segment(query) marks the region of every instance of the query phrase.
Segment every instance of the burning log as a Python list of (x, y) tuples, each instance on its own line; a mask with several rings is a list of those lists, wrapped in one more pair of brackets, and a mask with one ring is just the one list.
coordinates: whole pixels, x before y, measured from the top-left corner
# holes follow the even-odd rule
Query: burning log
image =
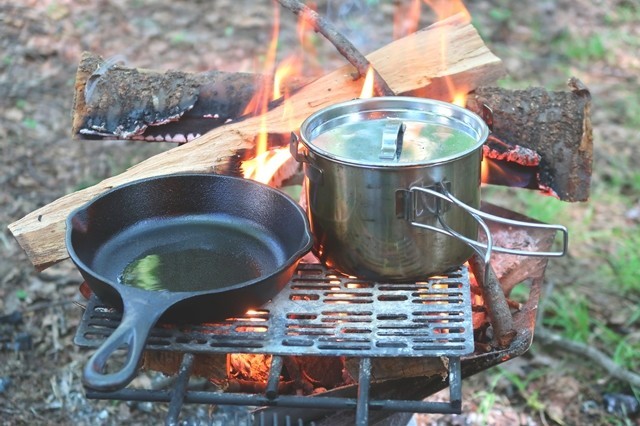
[[(154, 141), (188, 142), (227, 122), (240, 119), (253, 96), (267, 84), (268, 77), (244, 73), (211, 72), (199, 74), (191, 74), (172, 71), (164, 73), (121, 67), (110, 68), (108, 73), (103, 69), (110, 63), (86, 52), (78, 68), (74, 109), (73, 134), (82, 138), (102, 137)], [(466, 103), (468, 108), (482, 115), (487, 107), (492, 110), (493, 132), (484, 147), (484, 156), (489, 172), (483, 175), (483, 183), (542, 190), (566, 201), (586, 201), (589, 195), (592, 158), (592, 131), (589, 114), (590, 104), (590, 93), (578, 80), (572, 79), (569, 84), (572, 90), (551, 92), (538, 88), (516, 91), (497, 88), (481, 87), (473, 92)], [(291, 79), (284, 84), (291, 94), (304, 85), (305, 80)], [(276, 145), (287, 138), (273, 138)], [(92, 101), (87, 100), (87, 93), (91, 93)]]
[[(493, 135), (512, 146), (517, 145), (531, 150), (540, 155), (539, 168), (530, 169), (530, 173), (534, 173), (537, 186), (554, 194), (564, 201), (585, 201), (589, 198), (592, 167), (592, 148), (593, 142), (590, 116), (591, 98), (589, 91), (579, 80), (573, 78), (568, 82), (570, 91), (557, 91), (551, 92), (541, 88), (532, 88), (524, 90), (509, 90), (485, 87), (476, 89), (467, 100), (467, 108), (481, 115), (486, 105), (493, 111)], [(512, 150), (511, 160), (524, 166), (532, 159), (526, 155), (522, 156)]]
[[(212, 71), (195, 74), (178, 71), (159, 72), (122, 66), (86, 51), (82, 56), (76, 75), (72, 128), (72, 134), (82, 138), (94, 138), (136, 139), (150, 141), (188, 142), (214, 128), (241, 117), (255, 94), (269, 85), (272, 77), (258, 74)], [(284, 82), (285, 89), (292, 93), (309, 82), (305, 79), (291, 78)]]
[[(252, 97), (269, 84), (266, 76), (243, 73), (210, 72), (198, 74), (191, 74), (174, 71), (163, 73), (118, 66), (86, 52), (78, 68), (74, 109), (73, 134), (82, 138), (102, 137), (154, 141), (187, 142), (226, 122), (241, 119)], [(590, 94), (581, 82), (572, 78), (569, 83), (570, 91), (550, 92), (542, 88), (530, 88), (526, 90), (510, 90), (486, 87), (478, 87), (468, 99), (466, 107), (485, 117), (487, 108), (492, 111), (490, 119), (493, 131), (483, 150), (489, 172), (482, 177), (484, 183), (535, 189), (554, 194), (564, 201), (586, 201), (589, 195), (592, 158), (592, 131), (590, 119)], [(304, 85), (305, 80), (289, 79), (283, 83), (290, 94)], [(447, 98), (447, 93), (429, 92), (431, 85), (417, 94)], [(274, 138), (276, 144), (287, 138)]]
[[(269, 135), (287, 135), (308, 116), (321, 107), (358, 97), (361, 88), (350, 76), (350, 67), (344, 67), (309, 84), (290, 97), (288, 110), (293, 114), (286, 118), (283, 105), (277, 106), (261, 117), (253, 117), (215, 129), (187, 144), (181, 145), (138, 164), (121, 174), (107, 179), (91, 187), (67, 195), (29, 214), (8, 227), (37, 269), (42, 270), (68, 257), (64, 241), (66, 218), (71, 211), (112, 187), (145, 177), (182, 172), (222, 173), (226, 171), (229, 164), (243, 150), (252, 149), (263, 120), (267, 123)], [(370, 54), (368, 58), (396, 93), (405, 93), (420, 90), (430, 93), (447, 93), (447, 85), (451, 83), (473, 89), (496, 80), (504, 71), (500, 60), (487, 49), (473, 26), (459, 16), (453, 16), (418, 32), (396, 41)], [(440, 51), (444, 43), (447, 47), (444, 61)]]

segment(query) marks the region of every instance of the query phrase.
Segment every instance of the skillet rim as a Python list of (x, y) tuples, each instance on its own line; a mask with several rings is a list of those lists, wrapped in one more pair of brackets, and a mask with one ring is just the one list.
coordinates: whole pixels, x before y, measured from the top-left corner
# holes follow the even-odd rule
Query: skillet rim
[[(313, 239), (308, 218), (302, 207), (287, 194), (280, 190), (259, 182), (240, 177), (211, 173), (172, 173), (143, 178), (128, 182), (124, 184), (115, 186), (100, 194), (72, 211), (65, 220), (65, 244), (70, 258), (82, 272), (86, 273), (96, 280), (108, 285), (120, 294), (123, 288), (127, 291), (138, 290), (148, 294), (168, 294), (175, 295), (176, 301), (200, 295), (212, 295), (240, 289), (254, 285), (277, 276), (300, 260), (304, 255), (310, 251), (313, 245)], [(268, 273), (246, 281), (214, 289), (193, 291), (150, 290), (129, 286), (109, 279), (96, 272), (80, 259), (71, 241), (73, 232), (73, 219), (80, 213), (87, 210), (90, 206), (99, 200), (108, 196), (113, 193), (124, 190), (129, 187), (155, 180), (160, 180), (179, 177), (231, 180), (243, 181), (244, 184), (257, 186), (282, 198), (290, 204), (303, 221), (304, 227), (304, 232), (301, 236), (301, 247), (277, 267)]]

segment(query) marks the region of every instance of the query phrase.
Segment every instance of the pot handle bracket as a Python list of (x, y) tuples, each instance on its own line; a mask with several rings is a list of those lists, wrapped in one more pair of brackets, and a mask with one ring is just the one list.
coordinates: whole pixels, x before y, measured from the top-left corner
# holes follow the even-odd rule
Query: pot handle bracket
[[(483, 231), (487, 240), (486, 244), (481, 243), (465, 236), (456, 231), (445, 222), (441, 214), (449, 210), (451, 204), (457, 204), (453, 200), (451, 195), (444, 184), (441, 183), (436, 186), (427, 187), (415, 186), (410, 187), (408, 200), (410, 203), (409, 213), (410, 212), (409, 220), (412, 226), (437, 232), (457, 239), (465, 243), (469, 246), (483, 259), (485, 266), (489, 264), (490, 258), (494, 248), (492, 235), (486, 223), (478, 214), (467, 209), (468, 206), (456, 199), (456, 200), (462, 204), (463, 208), (478, 224)], [(435, 216), (438, 220), (440, 227), (430, 225), (418, 222), (416, 218), (426, 215)], [(421, 193), (429, 195), (427, 197), (418, 197)], [(438, 187), (440, 191), (433, 189)]]
[[(485, 264), (488, 264), (492, 251), (506, 254), (537, 257), (561, 257), (566, 254), (568, 245), (568, 229), (561, 225), (525, 222), (504, 218), (486, 213), (467, 205), (452, 195), (443, 183), (439, 183), (431, 187), (412, 186), (409, 190), (413, 204), (411, 225), (441, 233), (458, 239), (469, 245), (480, 255), (484, 258)], [(554, 230), (562, 234), (562, 248), (558, 251), (542, 251), (538, 252), (514, 249), (494, 246), (491, 233), (485, 221), (490, 221), (516, 227), (531, 228)], [(467, 212), (482, 227), (487, 239), (487, 244), (466, 237), (457, 232), (447, 225), (441, 214), (443, 201), (458, 206)], [(419, 206), (426, 204), (417, 202), (419, 193), (428, 194), (432, 200), (426, 203), (435, 207), (429, 209), (432, 214), (437, 216), (440, 227), (425, 224), (416, 221), (415, 218), (423, 215), (424, 211), (418, 210)]]
[(307, 177), (312, 181), (318, 183), (318, 184), (322, 183), (323, 175), (322, 170), (311, 163), (303, 150), (302, 154), (299, 149), (299, 139), (295, 132), (291, 132), (291, 136), (289, 148), (291, 154), (295, 161), (301, 164), (305, 164), (305, 169)]

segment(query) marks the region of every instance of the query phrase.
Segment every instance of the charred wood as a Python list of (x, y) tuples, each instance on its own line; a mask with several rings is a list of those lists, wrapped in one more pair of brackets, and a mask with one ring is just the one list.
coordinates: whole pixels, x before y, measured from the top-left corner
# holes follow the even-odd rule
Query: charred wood
[[(151, 70), (127, 67), (88, 52), (84, 52), (77, 70), (76, 77), (72, 129), (73, 135), (80, 138), (136, 139), (150, 141), (188, 142), (214, 128), (241, 117), (255, 94), (271, 84), (273, 77), (258, 74), (211, 71), (196, 74), (177, 71), (160, 72)], [(291, 78), (284, 82), (285, 90), (293, 92), (310, 81), (303, 78)]]
[[(428, 358), (404, 358), (400, 364), (397, 358), (373, 358), (371, 366), (371, 375), (374, 382), (413, 377), (428, 377), (436, 375), (440, 375), (442, 380), (446, 379), (448, 372), (448, 359), (445, 357), (432, 357)], [(345, 364), (345, 369), (355, 383), (359, 375), (360, 367), (359, 362), (361, 358), (347, 358)]]
[[(249, 380), (234, 379), (219, 381), (212, 381), (226, 392), (233, 393), (264, 393), (267, 388), (266, 382), (257, 382)], [(278, 383), (278, 393), (282, 394), (286, 394), (290, 393), (294, 387), (294, 383), (290, 381)]]
[[(222, 380), (227, 378), (227, 355), (223, 354), (194, 354), (192, 375), (204, 378), (208, 380)], [(147, 351), (143, 352), (142, 367), (150, 371), (157, 371), (169, 376), (177, 374), (181, 363), (185, 353), (176, 351)]]
[[(513, 147), (511, 159), (524, 158), (516, 152), (521, 147), (531, 150), (541, 156), (537, 171), (537, 186), (565, 201), (585, 201), (589, 198), (592, 168), (593, 136), (590, 116), (591, 98), (589, 91), (579, 80), (572, 78), (569, 82), (569, 91), (551, 91), (537, 87), (524, 90), (510, 90), (492, 87), (484, 87), (476, 89), (467, 100), (467, 108), (481, 115), (487, 106), (493, 113), (493, 134), (503, 142)], [(525, 166), (523, 162), (515, 161)]]

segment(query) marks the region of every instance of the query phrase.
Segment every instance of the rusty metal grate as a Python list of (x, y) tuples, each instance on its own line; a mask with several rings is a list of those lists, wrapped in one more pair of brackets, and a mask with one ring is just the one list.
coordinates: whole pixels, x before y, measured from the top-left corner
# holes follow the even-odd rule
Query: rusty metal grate
[[(289, 284), (272, 300), (259, 309), (238, 318), (231, 318), (219, 323), (192, 325), (157, 325), (150, 334), (146, 349), (198, 353), (254, 353), (278, 355), (308, 355), (373, 357), (390, 356), (411, 357), (464, 356), (474, 351), (469, 275), (466, 266), (444, 276), (432, 277), (422, 282), (403, 284), (376, 283), (339, 275), (319, 264), (301, 264)], [(74, 342), (81, 347), (97, 347), (119, 326), (121, 314), (92, 297), (89, 301)]]

